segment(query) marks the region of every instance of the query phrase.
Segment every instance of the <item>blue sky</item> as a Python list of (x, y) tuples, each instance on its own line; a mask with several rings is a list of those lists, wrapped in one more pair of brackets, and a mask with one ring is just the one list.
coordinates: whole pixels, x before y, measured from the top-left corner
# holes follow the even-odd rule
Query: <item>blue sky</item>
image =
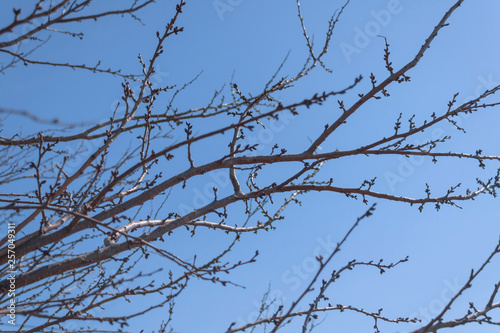
[[(484, 196), (462, 204), (463, 209), (444, 206), (438, 213), (428, 205), (421, 214), (416, 207), (378, 200), (376, 213), (358, 228), (334, 261), (336, 269), (351, 259), (396, 261), (410, 255), (410, 261), (382, 275), (375, 270), (361, 269), (348, 272), (330, 291), (331, 302), (357, 306), (374, 312), (382, 306), (389, 317), (435, 314), (449, 293), (465, 282), (471, 268), (477, 268), (495, 246), (500, 232), (498, 200)], [(203, 71), (202, 75), (178, 100), (178, 108), (206, 105), (215, 91), (233, 77), (242, 91), (257, 93), (267, 82), (289, 51), (290, 55), (282, 73), (292, 75), (299, 71), (308, 54), (293, 1), (222, 1), (232, 10), (217, 11), (214, 1), (189, 1), (178, 23), (186, 28), (179, 37), (170, 39), (160, 60), (155, 84), (184, 84)], [(367, 207), (364, 203), (333, 194), (311, 193), (304, 196), (302, 206), (290, 206), (275, 231), (244, 236), (230, 258), (248, 258), (258, 249), (260, 253), (258, 262), (234, 272), (231, 280), (247, 288), (223, 287), (195, 281), (177, 301), (173, 326), (179, 332), (222, 332), (235, 320), (241, 324), (251, 319), (269, 285), (274, 295), (288, 303), (303, 289), (314, 267), (311, 260), (318, 251), (329, 251)], [(405, 120), (415, 113), (417, 122), (427, 119), (432, 112), (443, 112), (455, 92), (460, 102), (500, 83), (499, 49), (498, 42), (500, 3), (493, 0), (466, 1), (449, 20), (450, 25), (442, 30), (418, 66), (410, 72), (411, 83), (390, 87), (391, 98), (368, 103), (326, 142), (321, 149), (347, 149), (391, 133), (397, 117), (401, 111)], [(316, 92), (342, 89), (361, 73), (365, 79), (344, 101), (348, 106), (370, 86), (368, 76), (372, 72), (382, 79), (385, 74), (383, 55), (384, 41), (373, 34), (383, 34), (389, 42), (394, 67), (399, 68), (411, 59), (453, 1), (369, 0), (350, 2), (335, 30), (325, 61), (334, 73), (316, 72), (281, 95), (284, 103), (300, 101)], [(1, 107), (27, 110), (49, 119), (57, 117), (66, 122), (99, 121), (108, 118), (121, 94), (121, 79), (113, 77), (63, 69), (21, 65), (2, 74)], [(144, 25), (126, 18), (110, 18), (91, 24), (73, 24), (70, 29), (85, 32), (84, 40), (57, 35), (34, 54), (37, 58), (63, 62), (94, 64), (101, 60), (104, 67), (121, 68), (126, 72), (139, 72), (138, 52), (147, 60), (153, 50), (156, 29), (160, 31), (172, 13), (175, 1), (163, 1), (140, 12)], [(435, 165), (429, 160), (402, 160), (389, 155), (377, 158), (356, 158), (331, 162), (318, 175), (324, 178), (334, 177), (342, 185), (356, 187), (365, 179), (378, 178), (376, 190), (407, 196), (424, 195), (425, 183), (429, 183), (436, 195), (459, 182), (474, 187), (476, 177), (486, 178), (494, 174), (497, 165), (489, 162), (487, 170), (478, 169), (477, 162), (458, 160), (441, 160)], [(275, 142), (282, 142), (290, 153), (305, 148), (326, 123), (331, 122), (340, 113), (333, 101), (294, 118), (286, 117), (266, 130), (258, 129), (251, 136), (267, 152)], [(494, 109), (460, 119), (467, 132), (466, 136), (444, 123), (435, 132), (422, 133), (419, 140), (449, 133), (454, 139), (442, 149), (474, 153), (480, 147), (486, 154), (499, 155), (499, 116)], [(233, 239), (224, 234), (200, 230), (194, 238), (182, 230), (170, 240), (169, 249), (182, 256), (211, 256)], [(306, 27), (318, 46), (323, 42), (329, 16), (344, 3), (321, 0), (302, 4)], [(481, 308), (498, 277), (499, 260), (495, 260), (454, 310), (459, 315), (466, 312), (468, 301), (475, 300)], [(374, 323), (358, 315), (332, 314), (314, 332), (369, 332)], [(202, 178), (174, 200), (172, 206), (196, 206), (196, 197), (212, 179)], [(6, 136), (22, 128), (24, 133), (37, 132), (36, 124), (12, 116), (7, 119), (1, 135)], [(131, 320), (131, 331), (157, 329), (165, 309), (149, 314), (147, 320)], [(211, 157), (208, 146), (193, 146), (195, 156), (200, 162)], [(495, 328), (484, 326), (457, 328), (454, 332), (493, 332)], [(381, 325), (383, 332), (407, 332), (414, 326)], [(10, 4), (1, 3), (0, 20), (10, 20)], [(206, 126), (194, 129), (203, 133), (221, 124), (210, 120)], [(155, 263), (150, 258), (145, 268)]]

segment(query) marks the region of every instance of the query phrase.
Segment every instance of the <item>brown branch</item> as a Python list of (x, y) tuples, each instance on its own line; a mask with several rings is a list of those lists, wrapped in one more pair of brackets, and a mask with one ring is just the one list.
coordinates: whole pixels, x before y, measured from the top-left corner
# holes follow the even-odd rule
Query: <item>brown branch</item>
[(155, 1), (153, 0), (148, 0), (138, 6), (122, 10), (109, 11), (85, 16), (78, 16), (70, 18), (65, 18), (70, 15), (83, 9), (92, 1), (90, 0), (86, 0), (81, 3), (72, 3), (68, 9), (56, 17), (49, 17), (63, 7), (69, 4), (69, 0), (65, 0), (52, 7), (51, 7), (46, 11), (35, 14), (36, 10), (29, 16), (22, 20), (16, 20), (10, 25), (0, 30), (0, 34), (11, 31), (17, 26), (24, 24), (31, 23), (32, 20), (36, 18), (47, 17), (47, 22), (42, 24), (20, 36), (12, 40), (5, 42), (0, 42), (0, 48), (5, 48), (19, 43), (33, 36), (37, 33), (46, 29), (52, 25), (57, 24), (62, 24), (72, 22), (79, 22), (87, 20), (94, 20), (106, 16), (124, 14), (130, 14), (141, 9)]
[(307, 151), (307, 152), (311, 153), (315, 152), (322, 143), (341, 125), (346, 122), (347, 118), (353, 114), (357, 110), (365, 103), (372, 98), (378, 93), (387, 87), (391, 83), (396, 81), (407, 72), (411, 69), (416, 66), (438, 33), (443, 27), (447, 26), (446, 22), (454, 11), (462, 4), (464, 0), (459, 0), (450, 8), (426, 40), (414, 58), (399, 70), (387, 78), (377, 86), (375, 86), (366, 94), (362, 97), (352, 106), (347, 110), (331, 125), (316, 139)]
[[(488, 257), (476, 271), (472, 269), (468, 279), (464, 285), (450, 300), (444, 307), (440, 313), (435, 317), (425, 326), (409, 333), (434, 333), (443, 328), (449, 328), (463, 325), (476, 322), (485, 323), (490, 322), (498, 326), (498, 324), (490, 321), (487, 316), (488, 312), (496, 308), (500, 308), (500, 302), (493, 304), (492, 300), (498, 291), (498, 286), (496, 285), (490, 298), (485, 308), (481, 310), (477, 310), (472, 313), (469, 313), (465, 316), (461, 318), (447, 321), (443, 321), (444, 315), (448, 312), (455, 301), (468, 289), (472, 287), (472, 283), (483, 270), (490, 264), (493, 257), (500, 253), (500, 240), (496, 245), (494, 249)], [(485, 320), (479, 320), (480, 317), (485, 317)]]
[(21, 55), (11, 51), (3, 49), (0, 49), (0, 52), (6, 53), (24, 62), (25, 66), (26, 64), (43, 65), (47, 65), (55, 67), (65, 67), (70, 68), (74, 70), (79, 69), (88, 70), (94, 73), (103, 73), (110, 74), (114, 76), (117, 76), (137, 81), (139, 76), (138, 75), (124, 74), (119, 70), (103, 69), (99, 68), (100, 62), (94, 67), (86, 66), (85, 64), (81, 65), (72, 64), (68, 63), (59, 63), (47, 61), (43, 61), (33, 60), (27, 58)]

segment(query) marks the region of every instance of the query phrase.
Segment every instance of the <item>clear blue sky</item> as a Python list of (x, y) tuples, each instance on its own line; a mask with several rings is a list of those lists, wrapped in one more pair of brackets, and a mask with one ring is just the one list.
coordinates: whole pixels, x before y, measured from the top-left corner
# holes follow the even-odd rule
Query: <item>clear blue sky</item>
[[(410, 255), (410, 261), (382, 275), (375, 270), (361, 269), (346, 273), (329, 291), (330, 301), (377, 311), (381, 306), (388, 317), (435, 315), (456, 285), (465, 283), (471, 268), (477, 268), (497, 242), (500, 231), (498, 200), (485, 196), (463, 204), (461, 209), (445, 206), (438, 213), (428, 205), (421, 214), (416, 207), (377, 200), (377, 212), (356, 230), (334, 262), (337, 268), (352, 259), (396, 261)], [(206, 105), (214, 91), (234, 76), (242, 91), (258, 93), (290, 50), (290, 56), (283, 73), (293, 75), (302, 67), (307, 51), (297, 15), (295, 1), (233, 1), (229, 11), (217, 11), (213, 1), (189, 1), (179, 21), (186, 31), (168, 42), (158, 68), (157, 83), (182, 85), (204, 70), (202, 76), (179, 100), (178, 107), (197, 107)], [(243, 236), (231, 258), (248, 258), (258, 249), (260, 253), (258, 262), (233, 272), (231, 280), (247, 288), (224, 287), (196, 281), (177, 300), (173, 328), (179, 332), (223, 332), (235, 319), (240, 325), (251, 319), (269, 283), (275, 295), (289, 303), (305, 287), (316, 251), (328, 251), (329, 243), (339, 241), (354, 221), (368, 206), (336, 194), (312, 194), (303, 195), (303, 206), (291, 206), (275, 231)], [(494, 0), (468, 1), (452, 15), (449, 26), (442, 30), (418, 66), (410, 72), (411, 82), (390, 88), (391, 98), (367, 104), (324, 145), (323, 149), (346, 149), (392, 133), (395, 120), (401, 111), (406, 118), (415, 113), (417, 122), (427, 119), (432, 112), (443, 112), (454, 93), (459, 92), (458, 102), (500, 83), (499, 47), (498, 42), (500, 3)], [(411, 59), (453, 1), (373, 0), (369, 1), (352, 0), (335, 30), (326, 63), (333, 71), (332, 75), (318, 71), (281, 96), (284, 103), (297, 101), (319, 92), (345, 88), (358, 74), (366, 77), (355, 94), (367, 91), (370, 71), (384, 77), (383, 39), (368, 35), (381, 34), (388, 38), (394, 67), (399, 68)], [(121, 79), (71, 70), (20, 65), (1, 76), (0, 107), (28, 110), (41, 116), (71, 122), (102, 120), (108, 118), (121, 94)], [(73, 31), (84, 30), (83, 41), (55, 35), (49, 43), (34, 54), (37, 58), (63, 62), (94, 64), (101, 60), (104, 67), (121, 68), (126, 72), (139, 72), (138, 53), (148, 60), (153, 50), (156, 30), (161, 30), (173, 12), (175, 1), (161, 1), (140, 13), (144, 26), (127, 18), (109, 18), (92, 24), (72, 25)], [(430, 184), (434, 194), (442, 193), (458, 182), (475, 188), (475, 177), (487, 178), (495, 173), (496, 165), (490, 162), (484, 171), (477, 168), (477, 162), (458, 160), (441, 160), (435, 166), (430, 160), (403, 162), (395, 156), (333, 161), (318, 176), (335, 179), (344, 186), (358, 187), (364, 179), (378, 178), (375, 190), (407, 196), (423, 196), (426, 182)], [(282, 142), (289, 152), (300, 152), (323, 126), (339, 115), (335, 102), (292, 118), (286, 118), (273, 128), (252, 133), (264, 152), (270, 150), (275, 142)], [(467, 136), (442, 123), (436, 134), (450, 134), (454, 140), (442, 149), (472, 153), (481, 147), (485, 154), (499, 155), (499, 116), (494, 109), (461, 119)], [(200, 230), (193, 239), (183, 230), (170, 239), (169, 249), (187, 259), (196, 253), (203, 257), (215, 253), (233, 239), (224, 234)], [(302, 4), (306, 26), (318, 45), (323, 41), (329, 17), (343, 2), (320, 0)], [(483, 308), (494, 283), (498, 282), (499, 262), (497, 258), (454, 310), (458, 317), (466, 312), (469, 300)], [(330, 313), (315, 332), (370, 332), (374, 323), (360, 315)], [(166, 313), (166, 308), (149, 314), (147, 320), (131, 320), (131, 331), (156, 329)], [(196, 196), (210, 180), (205, 178), (174, 200), (176, 207), (196, 205)], [(22, 127), (24, 134), (37, 131), (35, 124), (10, 116), (1, 135), (6, 136)], [(406, 332), (417, 327), (380, 324), (384, 332)], [(483, 326), (459, 328), (454, 332), (495, 332), (495, 328)], [(193, 152), (200, 161), (209, 158), (206, 146), (196, 146)], [(10, 3), (1, 3), (0, 21), (10, 20)], [(349, 106), (357, 95), (353, 94), (343, 100)], [(212, 121), (209, 128), (195, 128), (201, 133), (216, 127)], [(429, 139), (433, 132), (421, 134), (420, 139)], [(146, 265), (154, 266), (154, 255)]]

